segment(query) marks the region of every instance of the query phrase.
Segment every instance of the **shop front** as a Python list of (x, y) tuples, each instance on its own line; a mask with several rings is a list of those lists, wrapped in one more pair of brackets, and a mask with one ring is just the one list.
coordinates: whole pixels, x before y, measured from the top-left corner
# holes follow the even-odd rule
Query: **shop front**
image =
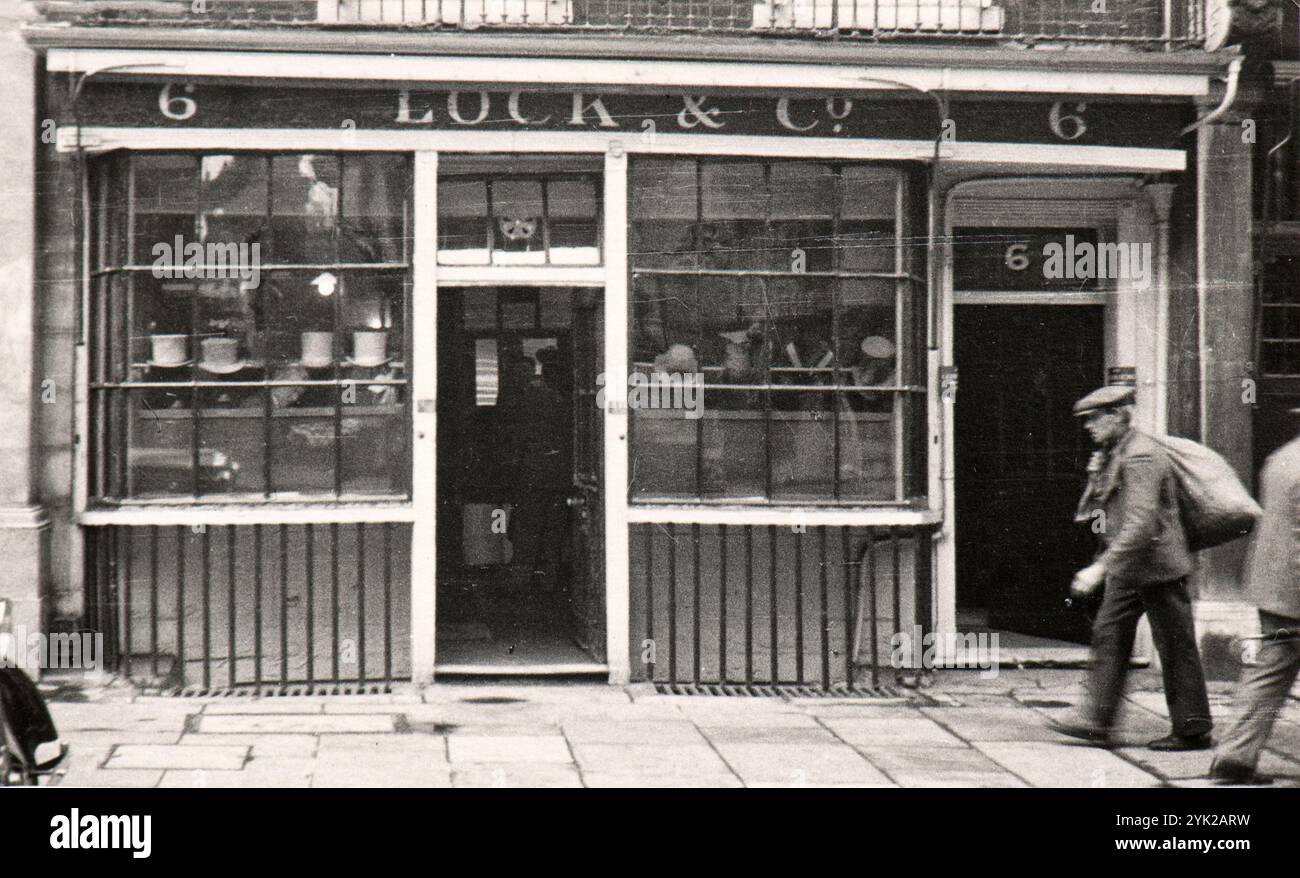
[[(84, 170), (82, 328), (77, 351), (75, 524), (90, 616), (106, 629), (120, 666), (131, 675), (196, 689), (307, 685), (368, 686), (469, 674), (567, 674), (665, 683), (836, 686), (892, 680), (894, 634), (992, 628), (1052, 639), (1078, 639), (1076, 622), (1059, 610), (1068, 567), (1085, 548), (1071, 519), (1087, 451), (1068, 413), (1073, 398), (1119, 368), (1139, 384), (1142, 418), (1163, 423), (1171, 177), (1187, 167), (1177, 139), (1207, 81), (1191, 74), (1134, 84), (1160, 94), (1119, 96), (1098, 77), (1051, 78), (1040, 93), (989, 93), (990, 74), (950, 74), (942, 100), (912, 70), (851, 87), (813, 72), (811, 87), (721, 85), (713, 97), (688, 63), (632, 86), (633, 71), (553, 70), (558, 84), (520, 83), (516, 69), (474, 67), (473, 85), (409, 64), (307, 76), (253, 55), (184, 52), (185, 79), (166, 73), (166, 58), (52, 49), (49, 70), (82, 78), (59, 147)], [(1043, 265), (1046, 246), (1136, 243), (1151, 273), (1056, 278)]]

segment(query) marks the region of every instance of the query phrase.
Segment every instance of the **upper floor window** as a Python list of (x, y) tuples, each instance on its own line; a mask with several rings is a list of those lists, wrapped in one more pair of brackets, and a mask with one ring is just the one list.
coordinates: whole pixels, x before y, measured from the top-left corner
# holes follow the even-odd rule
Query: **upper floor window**
[(137, 154), (106, 158), (94, 167), (94, 266), (89, 314), (92, 495), (97, 498), (246, 498), (385, 497), (409, 494), (408, 406), (410, 270), (410, 169), (407, 157), (387, 154), (293, 154)]

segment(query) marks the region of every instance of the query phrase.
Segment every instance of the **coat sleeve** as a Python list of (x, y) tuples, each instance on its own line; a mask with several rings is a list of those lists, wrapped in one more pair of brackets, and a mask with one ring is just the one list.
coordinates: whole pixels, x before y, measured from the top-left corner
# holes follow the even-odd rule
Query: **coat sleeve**
[(1150, 454), (1136, 454), (1126, 460), (1123, 467), (1124, 519), (1121, 529), (1110, 540), (1100, 559), (1108, 575), (1121, 578), (1142, 561), (1159, 532), (1161, 471), (1156, 459)]
[(1291, 480), (1287, 493), (1287, 512), (1290, 522), (1290, 538), (1287, 543), (1286, 563), (1290, 582), (1295, 589), (1300, 581), (1300, 479)]

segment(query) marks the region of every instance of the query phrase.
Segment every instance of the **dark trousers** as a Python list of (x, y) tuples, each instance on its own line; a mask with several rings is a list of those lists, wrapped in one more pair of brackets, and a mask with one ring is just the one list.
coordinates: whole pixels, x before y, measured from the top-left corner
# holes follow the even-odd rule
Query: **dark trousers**
[(1110, 728), (1114, 725), (1126, 678), (1138, 623), (1144, 612), (1149, 618), (1154, 640), (1162, 665), (1164, 688), (1174, 734), (1190, 737), (1208, 733), (1212, 727), (1207, 691), (1196, 640), (1190, 602), (1184, 579), (1140, 586), (1107, 579), (1103, 599), (1093, 626), (1092, 659), (1087, 709), (1088, 719), (1098, 727)]

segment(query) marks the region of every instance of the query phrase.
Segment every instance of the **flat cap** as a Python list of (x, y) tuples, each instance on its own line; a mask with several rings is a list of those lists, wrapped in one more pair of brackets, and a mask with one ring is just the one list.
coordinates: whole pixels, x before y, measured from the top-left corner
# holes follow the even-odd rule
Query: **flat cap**
[(1076, 402), (1073, 407), (1074, 416), (1081, 416), (1094, 411), (1132, 404), (1135, 397), (1135, 389), (1131, 386), (1118, 384), (1105, 386), (1091, 392)]

